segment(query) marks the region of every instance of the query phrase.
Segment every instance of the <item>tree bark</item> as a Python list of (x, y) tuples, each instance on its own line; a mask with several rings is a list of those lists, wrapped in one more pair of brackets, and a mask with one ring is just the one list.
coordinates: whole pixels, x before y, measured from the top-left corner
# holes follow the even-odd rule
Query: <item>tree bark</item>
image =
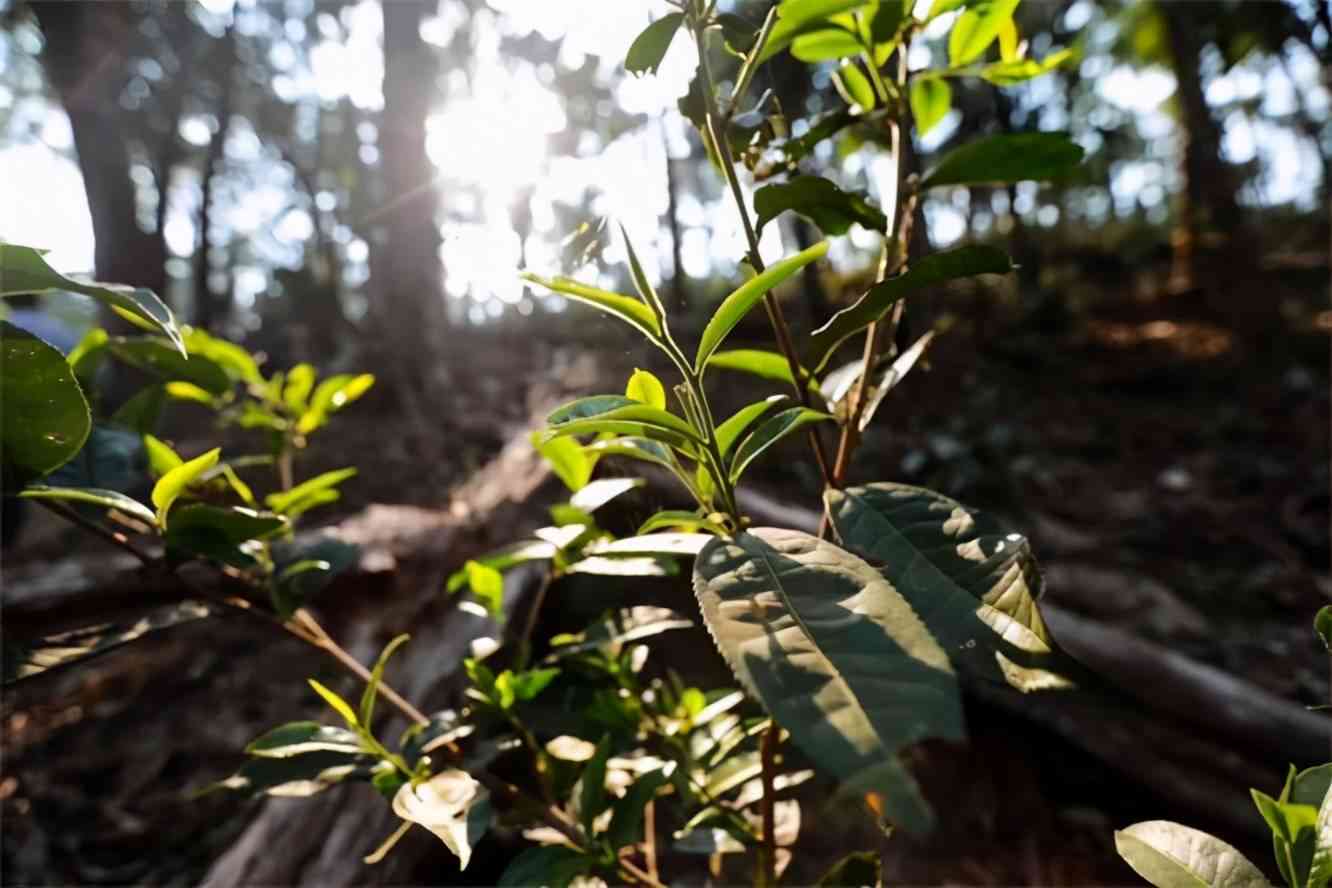
[(119, 99), (124, 80), (125, 50), (135, 12), (129, 4), (48, 2), (32, 2), (30, 6), (46, 39), (42, 59), (69, 117), (92, 220), (95, 243), (95, 272), (98, 279), (148, 288), (166, 299), (165, 274), (166, 247), (162, 229), (148, 233), (137, 224), (136, 189), (130, 177), (129, 135)]
[(438, 197), (435, 186), (436, 172), (425, 150), (426, 124), (435, 82), (436, 63), (432, 51), (420, 37), (420, 24), (433, 5), (423, 0), (395, 0), (383, 4), (384, 104), (379, 140), (381, 177), (384, 188), (379, 209), (375, 211), (370, 264), (371, 307), (377, 327), (398, 358), (396, 387), (409, 413), (421, 413), (413, 405), (422, 375), (436, 369), (447, 321), (444, 303), (443, 272), (439, 256)]
[(1176, 231), (1173, 237), (1175, 253), (1172, 274), (1176, 288), (1189, 288), (1199, 284), (1197, 254), (1203, 234), (1213, 231), (1228, 236), (1238, 233), (1243, 219), (1237, 198), (1238, 182), (1233, 170), (1220, 156), (1222, 130), (1207, 104), (1199, 68), (1204, 43), (1199, 34), (1199, 20), (1214, 20), (1219, 13), (1207, 9), (1218, 5), (1210, 1), (1196, 3), (1160, 2), (1157, 7), (1164, 20), (1176, 82), (1176, 99), (1180, 113), (1179, 130), (1182, 147), (1179, 159), (1183, 185), (1178, 200)]
[(214, 180), (219, 174), (234, 108), (236, 50), (235, 23), (229, 26), (223, 38), (222, 57), (218, 77), (220, 84), (217, 112), (218, 127), (210, 139), (202, 175), (198, 246), (194, 261), (194, 290), (196, 323), (201, 327), (213, 330), (228, 320), (232, 305), (232, 298), (229, 275), (227, 285), (215, 291), (210, 282), (212, 269), (210, 233), (214, 200)]

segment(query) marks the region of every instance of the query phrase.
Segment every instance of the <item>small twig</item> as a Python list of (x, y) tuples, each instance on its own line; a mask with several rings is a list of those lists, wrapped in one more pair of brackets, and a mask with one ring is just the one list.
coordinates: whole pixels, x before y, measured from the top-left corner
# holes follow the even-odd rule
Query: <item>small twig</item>
[(157, 560), (130, 541), (125, 535), (108, 529), (86, 518), (75, 510), (61, 503), (39, 498), (31, 497), (40, 505), (65, 519), (94, 534), (113, 545), (130, 552), (145, 566), (152, 566)]
[(776, 869), (775, 798), (776, 752), (780, 728), (773, 721), (763, 735), (760, 754), (761, 758), (763, 793), (761, 800), (762, 842), (759, 857), (759, 870), (756, 874), (756, 883), (763, 888), (771, 888), (777, 884)]
[(655, 804), (653, 800), (649, 800), (644, 809), (644, 858), (648, 874), (655, 879), (659, 878), (658, 873), (655, 828)]
[(656, 877), (640, 868), (630, 861), (621, 859), (618, 865), (626, 874), (639, 882), (652, 888), (667, 888)]
[[(702, 80), (708, 130), (720, 158), (722, 170), (738, 210), (749, 246), (749, 261), (755, 272), (761, 274), (765, 269), (759, 250), (759, 242), (735, 168), (735, 161), (728, 141), (720, 125), (721, 115), (717, 106), (713, 77), (707, 51), (704, 22), (694, 22), (699, 59), (699, 74)], [(805, 374), (792, 341), (790, 329), (780, 305), (770, 290), (764, 294), (763, 300), (780, 350), (788, 363), (797, 397), (803, 406), (810, 407), (811, 403)], [(824, 481), (831, 485), (832, 475), (822, 441), (814, 427), (809, 427), (808, 436)]]
[(534, 595), (533, 600), (530, 604), (523, 630), (518, 640), (517, 653), (516, 672), (526, 668), (531, 656), (531, 639), (534, 632), (539, 613), (542, 607), (549, 588), (555, 579), (555, 572), (553, 569), (546, 572)]

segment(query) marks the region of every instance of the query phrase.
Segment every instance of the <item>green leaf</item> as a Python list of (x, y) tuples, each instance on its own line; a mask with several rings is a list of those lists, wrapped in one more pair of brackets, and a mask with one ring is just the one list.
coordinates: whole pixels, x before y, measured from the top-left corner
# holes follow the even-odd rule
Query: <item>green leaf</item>
[(527, 847), (511, 861), (497, 882), (498, 888), (529, 888), (536, 885), (547, 886), (551, 888), (566, 888), (578, 876), (590, 871), (595, 861), (581, 852), (563, 845)]
[(58, 273), (47, 264), (41, 252), (35, 248), (0, 243), (0, 297), (31, 293), (39, 294), (56, 291), (67, 291), (89, 296), (163, 332), (183, 356), (186, 351), (172, 312), (150, 290), (103, 283), (80, 283)]
[(753, 432), (739, 445), (730, 467), (730, 477), (732, 482), (737, 481), (752, 462), (783, 438), (806, 425), (833, 419), (828, 414), (802, 407), (795, 407), (784, 411), (767, 420)]
[(1279, 869), (1291, 888), (1300, 888), (1307, 884), (1315, 851), (1315, 833), (1319, 810), (1317, 806), (1277, 800), (1253, 788), (1251, 795), (1259, 811), (1272, 833), (1275, 855)]
[(330, 416), (361, 397), (374, 385), (375, 377), (369, 373), (356, 375), (341, 374), (330, 377), (317, 386), (309, 401), (309, 408), (301, 415), (297, 425), (297, 430), (300, 434), (307, 435), (324, 425)]
[(106, 356), (109, 337), (106, 331), (100, 328), (91, 328), (67, 356), (67, 360), (80, 384), (85, 389), (91, 388), (96, 373)]
[(1013, 267), (1006, 253), (993, 247), (974, 245), (929, 255), (916, 262), (904, 272), (874, 286), (852, 305), (840, 311), (809, 337), (804, 364), (816, 373), (821, 371), (838, 346), (846, 339), (883, 317), (898, 300), (926, 288), (936, 286), (948, 280), (982, 274), (1001, 274), (1010, 272)]
[(1016, 85), (1051, 72), (1073, 58), (1073, 50), (1063, 49), (1049, 54), (1039, 62), (1029, 59), (1024, 59), (994, 63), (981, 68), (979, 75), (985, 80), (1000, 87)]
[(694, 584), (705, 620), (724, 657), (747, 691), (756, 696), (811, 760), (858, 792), (879, 791), (893, 820), (915, 835), (927, 831), (933, 819), (915, 784), (896, 757), (900, 750), (928, 738), (961, 739), (963, 732), (960, 693), (947, 656), (911, 607), (869, 564), (830, 543), (796, 531), (760, 527), (729, 540), (713, 539), (696, 558)]
[(696, 555), (713, 537), (707, 534), (687, 533), (653, 533), (598, 543), (587, 548), (586, 553), (605, 556), (640, 556), (644, 555), (689, 556)]
[(916, 77), (911, 81), (909, 95), (911, 111), (919, 134), (924, 135), (936, 126), (950, 111), (952, 100), (952, 88), (945, 79), (937, 77)]
[(324, 750), (283, 758), (255, 757), (247, 761), (233, 776), (204, 790), (225, 789), (277, 797), (309, 797), (325, 790), (352, 776), (369, 777), (369, 759), (364, 756), (351, 756), (345, 753)]
[[(24, 482), (49, 473), (73, 458), (81, 449), (92, 428), (89, 406), (70, 366), (60, 352), (37, 337), (7, 322), (0, 322), (0, 431), (0, 452), (3, 456), (6, 485), (18, 486)], [(0, 244), (0, 261), (5, 255), (6, 245)]]
[(701, 517), (693, 512), (673, 510), (664, 510), (658, 512), (645, 521), (636, 531), (639, 536), (662, 530), (706, 531), (718, 535), (725, 535), (729, 532), (724, 526), (707, 518)]
[(224, 369), (213, 361), (200, 355), (183, 355), (171, 340), (157, 337), (144, 336), (140, 337), (116, 337), (109, 340), (107, 347), (114, 356), (126, 363), (165, 381), (183, 381), (192, 383), (215, 395), (219, 395), (232, 390), (232, 381)]
[(665, 306), (649, 280), (640, 262), (626, 229), (621, 225), (621, 233), (625, 246), (632, 278), (640, 298), (649, 308), (655, 317), (663, 339), (669, 339)]
[(914, 4), (914, 0), (880, 0), (870, 20), (870, 35), (877, 48), (896, 37)]
[(948, 152), (922, 179), (921, 189), (950, 185), (1009, 184), (1027, 180), (1043, 181), (1057, 178), (1069, 172), (1081, 162), (1084, 151), (1065, 134), (1052, 132), (1003, 134), (986, 137)]
[(103, 623), (63, 632), (43, 638), (22, 640), (6, 638), (4, 646), (0, 650), (3, 657), (3, 682), (10, 684), (38, 676), (50, 670), (75, 665), (118, 648), (151, 634), (215, 615), (208, 605), (194, 600), (186, 600), (136, 616), (133, 620), (118, 624)]
[[(773, 351), (750, 349), (713, 352), (708, 361), (708, 366), (749, 373), (764, 378), (795, 385), (789, 362), (782, 354)], [(805, 372), (806, 379), (811, 375)]]
[(968, 64), (981, 56), (996, 39), (1006, 22), (1010, 22), (1020, 0), (971, 0), (967, 8), (954, 24), (950, 33), (948, 45), (950, 67), (958, 67)]
[(151, 500), (157, 511), (157, 524), (163, 528), (167, 528), (167, 515), (173, 503), (178, 499), (188, 486), (216, 464), (220, 455), (220, 448), (215, 448), (170, 470), (157, 481), (151, 493)]
[(897, 385), (914, 366), (934, 339), (934, 331), (928, 331), (911, 346), (896, 357), (889, 367), (875, 377), (869, 392), (859, 420), (859, 431), (864, 432), (889, 391)]
[(821, 27), (831, 16), (869, 6), (872, 0), (784, 0), (778, 8), (778, 19), (757, 62), (762, 63), (790, 45), (797, 36), (810, 30)]
[[(481, 557), (470, 563), (477, 563), (501, 572), (515, 565), (534, 560), (543, 560), (553, 558), (558, 550), (552, 543), (542, 540), (527, 540), (510, 545)], [(465, 567), (451, 575), (447, 583), (446, 590), (452, 595), (469, 583), (468, 569)]]
[(637, 299), (601, 290), (568, 278), (545, 279), (530, 273), (525, 273), (520, 276), (530, 283), (537, 284), (569, 298), (589, 305), (614, 316), (636, 328), (655, 342), (660, 342), (662, 331), (650, 307)]
[(117, 510), (151, 526), (156, 526), (156, 517), (152, 511), (137, 501), (117, 491), (93, 488), (74, 488), (39, 485), (25, 488), (18, 495), (23, 498), (78, 502), (82, 502)]
[[(702, 440), (698, 433), (689, 423), (669, 412), (625, 399), (627, 403), (620, 406), (611, 406), (585, 418), (566, 419), (561, 411), (557, 411), (548, 418), (551, 427), (544, 434), (544, 441), (559, 435), (577, 435), (599, 431), (632, 432), (642, 429), (651, 429), (700, 444)], [(588, 398), (574, 404), (584, 404), (598, 399)]]
[(275, 512), (291, 514), (295, 510), (305, 511), (299, 508), (312, 500), (327, 501), (321, 498), (338, 485), (357, 474), (357, 468), (345, 468), (323, 473), (295, 486), (291, 490), (268, 495), (265, 499), (266, 505)]
[(674, 471), (678, 467), (668, 447), (657, 441), (640, 437), (628, 436), (594, 442), (583, 447), (585, 451), (598, 455), (622, 456), (656, 464)]
[(869, 80), (853, 60), (843, 64), (835, 76), (835, 82), (844, 99), (850, 104), (858, 105), (862, 111), (870, 111), (874, 109), (877, 103), (874, 89)]
[(666, 770), (658, 769), (638, 777), (622, 797), (615, 803), (611, 821), (606, 833), (606, 838), (616, 850), (643, 840), (643, 827), (644, 809), (654, 798), (658, 790), (669, 783), (670, 779)]
[(1158, 888), (1270, 888), (1269, 883), (1258, 869), (1232, 846), (1206, 833), (1170, 821), (1150, 821), (1135, 824), (1114, 834), (1117, 852), (1139, 875)]
[(561, 406), (547, 416), (547, 425), (554, 426), (571, 421), (599, 417), (613, 410), (638, 403), (633, 398), (617, 395), (597, 395), (578, 399)]
[(754, 202), (759, 230), (786, 210), (791, 210), (813, 221), (826, 235), (844, 235), (854, 222), (872, 231), (883, 232), (888, 224), (885, 215), (859, 194), (844, 191), (828, 179), (810, 175), (799, 175), (787, 182), (763, 186), (755, 193)]
[(183, 465), (184, 461), (169, 445), (150, 434), (143, 434), (144, 449), (148, 462), (149, 473), (159, 479), (170, 471)]
[(531, 439), (534, 447), (548, 463), (556, 474), (569, 490), (576, 493), (589, 483), (596, 461), (589, 458), (580, 445), (570, 438), (558, 438), (543, 440), (540, 431), (532, 433)]
[(755, 422), (778, 404), (786, 400), (784, 396), (778, 395), (743, 407), (724, 422), (717, 429), (717, 445), (722, 458), (726, 457), (736, 442)]
[(316, 369), (308, 363), (300, 363), (288, 370), (285, 380), (285, 384), (282, 396), (283, 401), (292, 412), (299, 415), (305, 410), (316, 379)]
[(830, 27), (799, 35), (791, 42), (791, 54), (799, 60), (809, 63), (814, 63), (856, 56), (865, 49), (857, 35), (845, 29), (837, 27)]
[(640, 478), (609, 478), (593, 482), (575, 493), (569, 502), (572, 506), (587, 513), (593, 513), (609, 502), (629, 491), (643, 486), (645, 482)]
[(1314, 850), (1308, 878), (1308, 888), (1325, 888), (1332, 880), (1332, 792), (1326, 792), (1319, 808), (1314, 831)]
[(826, 506), (836, 537), (849, 549), (869, 561), (918, 612), (961, 670), (993, 683), (1006, 683), (1024, 691), (1060, 688), (1070, 684), (1064, 676), (1072, 667), (1055, 649), (1037, 606), (1044, 584), (1025, 537), (1008, 532), (989, 517), (932, 491), (900, 484), (879, 483), (825, 494)]
[(257, 384), (263, 382), (255, 360), (243, 347), (226, 340), (212, 336), (198, 327), (188, 327), (183, 330), (185, 346), (191, 355), (199, 355), (222, 367), (229, 377), (238, 382)]
[(503, 615), (503, 576), (496, 568), (477, 561), (469, 561), (464, 565), (469, 591), (486, 609), (498, 621)]
[(307, 679), (308, 683), (325, 702), (346, 721), (349, 727), (355, 730), (361, 726), (357, 720), (357, 716), (350, 705), (340, 696), (314, 679)]
[(216, 401), (213, 395), (204, 389), (192, 383), (180, 381), (174, 381), (161, 386), (164, 394), (176, 399), (195, 402), (206, 406), (213, 407)]
[(348, 755), (357, 755), (363, 752), (357, 735), (349, 730), (327, 726), (311, 721), (296, 721), (274, 728), (254, 740), (244, 748), (249, 755), (265, 758), (286, 758), (316, 751), (338, 752)]
[(695, 371), (701, 373), (712, 355), (738, 323), (764, 295), (808, 264), (818, 260), (826, 254), (828, 246), (826, 240), (792, 256), (784, 259), (748, 281), (728, 296), (715, 312), (703, 331), (695, 362)]
[(666, 400), (664, 386), (656, 376), (649, 372), (641, 369), (635, 369), (628, 382), (625, 394), (630, 399), (662, 410), (666, 410)]
[[(881, 884), (879, 856), (877, 852), (854, 852), (839, 860), (822, 876), (817, 884), (822, 888), (862, 888), (862, 886), (877, 886)], [(885, 1), (885, 5), (897, 5)]]
[(656, 73), (670, 45), (684, 18), (682, 13), (677, 12), (666, 15), (650, 24), (632, 43), (626, 56), (625, 67), (627, 72), (637, 75), (648, 73)]
[(560, 674), (560, 668), (539, 668), (520, 672), (512, 675), (511, 683), (512, 691), (516, 700), (520, 702), (527, 702), (534, 699)]
[(1332, 605), (1325, 605), (1317, 612), (1314, 623), (1315, 632), (1328, 650), (1332, 653)]
[(606, 764), (610, 751), (610, 735), (604, 735), (598, 744), (596, 752), (584, 767), (582, 774), (572, 792), (576, 815), (588, 835), (593, 835), (593, 823), (606, 807), (607, 799), (605, 786)]
[(383, 674), (389, 659), (398, 648), (409, 640), (410, 636), (406, 634), (400, 634), (391, 640), (382, 651), (373, 668), (370, 679), (367, 683), (362, 695), (359, 708), (359, 722), (368, 729), (372, 726), (374, 710), (379, 687), (383, 679)]
[(173, 511), (170, 525), (165, 534), (165, 541), (169, 554), (208, 558), (233, 566), (246, 568), (255, 564), (255, 558), (240, 545), (248, 541), (265, 538), (288, 527), (286, 519), (280, 516), (237, 507), (223, 507), (202, 503), (183, 505)]

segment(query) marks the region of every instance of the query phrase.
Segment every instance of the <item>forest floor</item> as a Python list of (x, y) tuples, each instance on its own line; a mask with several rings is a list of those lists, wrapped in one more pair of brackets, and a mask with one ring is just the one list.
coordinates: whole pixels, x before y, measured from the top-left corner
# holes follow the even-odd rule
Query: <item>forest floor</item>
[[(1029, 535), (1046, 571), (1048, 600), (1158, 641), (1306, 706), (1327, 701), (1328, 662), (1311, 630), (1312, 615), (1329, 600), (1329, 333), (1325, 280), (1262, 296), (1268, 311), (1263, 324), (1215, 312), (1191, 296), (955, 323), (931, 350), (928, 372), (916, 371), (890, 395), (852, 470), (853, 479), (896, 480), (930, 486), (997, 515)], [(2, 863), (6, 884), (194, 883), (243, 826), (251, 806), (217, 794), (194, 801), (189, 793), (235, 769), (242, 745), (264, 728), (309, 708), (302, 679), (327, 670), (296, 642), (225, 621), (178, 630), (108, 657), (86, 670), (52, 676), (5, 693), (0, 797), (5, 823)], [(900, 880), (978, 884), (1123, 884), (1131, 877), (1114, 858), (1110, 831), (1128, 820), (1170, 815), (1169, 801), (1095, 770), (1086, 757), (1013, 718), (995, 714), (975, 727), (970, 764), (955, 775), (960, 787), (952, 817), (973, 831), (967, 847), (898, 873)], [(470, 356), (430, 435), (368, 404), (359, 420), (341, 420), (330, 448), (311, 455), (309, 472), (355, 463), (362, 471), (346, 498), (320, 520), (335, 520), (375, 501), (445, 508), (451, 491), (554, 395), (617, 389), (635, 363), (653, 360), (638, 350), (586, 353), (487, 333), (496, 340)], [(794, 444), (751, 477), (755, 487), (808, 507), (818, 484), (808, 461)], [(51, 565), (71, 552), (71, 534), (40, 526), (6, 560), (7, 571)], [(762, 392), (744, 379), (719, 379), (719, 401), (734, 408)], [(974, 317), (964, 300), (953, 317)]]

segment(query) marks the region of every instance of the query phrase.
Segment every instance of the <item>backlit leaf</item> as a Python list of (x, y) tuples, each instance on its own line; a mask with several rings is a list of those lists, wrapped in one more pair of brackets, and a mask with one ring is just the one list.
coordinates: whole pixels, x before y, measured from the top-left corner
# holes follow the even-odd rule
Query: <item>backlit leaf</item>
[(808, 408), (796, 407), (784, 411), (767, 420), (741, 442), (730, 465), (730, 475), (732, 482), (738, 480), (751, 463), (779, 441), (799, 429), (811, 424), (831, 420), (832, 416)]
[(1219, 839), (1195, 829), (1167, 821), (1149, 821), (1135, 824), (1115, 833), (1115, 843), (1118, 853), (1139, 875), (1158, 888), (1271, 888), (1261, 872), (1237, 850)]
[(937, 77), (916, 77), (911, 81), (909, 95), (911, 111), (916, 124), (917, 131), (922, 135), (928, 132), (946, 116), (951, 108), (952, 96), (951, 87), (945, 79)]
[(630, 399), (662, 410), (666, 410), (666, 400), (664, 386), (656, 376), (649, 372), (641, 369), (635, 369), (628, 382), (625, 394)]
[(1083, 149), (1070, 140), (1066, 133), (1045, 133), (1021, 133), (992, 135), (964, 145), (946, 154), (922, 179), (921, 188), (928, 188), (949, 185), (1009, 184), (1029, 180), (1041, 181), (1055, 179), (1071, 171), (1082, 161)]
[(1010, 22), (1020, 0), (972, 0), (950, 30), (948, 46), (950, 67), (959, 67), (965, 65), (982, 56), (999, 35), (1006, 22)]
[[(60, 352), (39, 338), (8, 322), (0, 322), (0, 436), (0, 453), (3, 457), (6, 481), (16, 486), (51, 472), (72, 458), (80, 451), (92, 428), (89, 406), (70, 366)], [(9, 248), (0, 243), (0, 260)]]
[(810, 175), (800, 175), (787, 182), (762, 186), (755, 194), (754, 202), (759, 230), (786, 210), (791, 210), (813, 221), (826, 235), (843, 235), (854, 222), (874, 232), (883, 232), (887, 226), (887, 219), (881, 211), (872, 205), (860, 194), (844, 191), (828, 179)]
[(897, 756), (901, 750), (927, 738), (961, 739), (963, 732), (960, 693), (946, 654), (911, 607), (868, 563), (832, 544), (798, 531), (760, 528), (728, 540), (713, 539), (696, 558), (694, 583), (706, 624), (733, 672), (816, 765), (860, 792), (872, 790), (882, 793), (891, 818), (916, 835), (929, 829), (933, 816)]
[(647, 73), (656, 73), (683, 20), (683, 13), (675, 12), (666, 15), (655, 21), (639, 34), (630, 47), (626, 56), (625, 67), (629, 73), (639, 75)]
[(787, 398), (779, 395), (770, 397), (762, 401), (754, 403), (740, 409), (717, 428), (717, 446), (723, 458), (727, 456), (738, 439), (760, 418)]
[(55, 500), (87, 503), (111, 509), (115, 509), (151, 526), (156, 526), (156, 517), (152, 511), (134, 499), (116, 491), (92, 488), (78, 488), (52, 487), (42, 485), (27, 487), (18, 494), (24, 498)]
[(157, 481), (151, 493), (151, 499), (157, 511), (157, 522), (162, 528), (167, 528), (167, 515), (172, 505), (191, 484), (201, 475), (216, 464), (220, 455), (220, 448), (215, 448), (170, 470)]

